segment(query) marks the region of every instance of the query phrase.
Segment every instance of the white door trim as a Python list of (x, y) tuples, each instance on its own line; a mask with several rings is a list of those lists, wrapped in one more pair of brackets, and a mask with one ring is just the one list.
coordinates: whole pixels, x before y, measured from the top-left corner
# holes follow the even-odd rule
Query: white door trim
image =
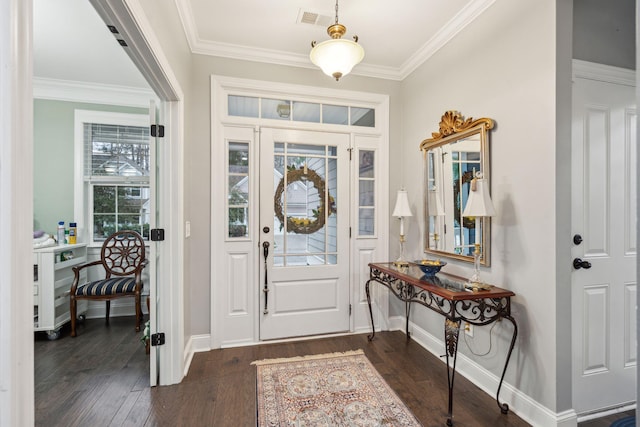
[(581, 78), (636, 87), (636, 74), (634, 70), (631, 70), (617, 67), (580, 60), (574, 59), (572, 60), (573, 70), (573, 79), (577, 78)]
[[(211, 323), (210, 348), (259, 344), (257, 308), (249, 314), (247, 310), (234, 310), (229, 306), (228, 295), (219, 288), (229, 281), (229, 256), (238, 254), (224, 251), (229, 239), (225, 237), (225, 205), (220, 203), (225, 199), (225, 168), (222, 162), (226, 157), (224, 149), (225, 129), (266, 127), (344, 133), (351, 134), (351, 147), (355, 146), (359, 137), (369, 137), (378, 141), (378, 170), (376, 174), (376, 236), (361, 241), (369, 240), (372, 245), (362, 243), (361, 254), (351, 252), (350, 281), (352, 302), (361, 307), (362, 296), (357, 284), (363, 284), (368, 278), (368, 267), (354, 266), (355, 256), (363, 263), (388, 259), (389, 207), (388, 203), (389, 169), (389, 96), (377, 94), (227, 77), (211, 75), (211, 194)], [(291, 99), (372, 108), (376, 110), (376, 128), (295, 122), (231, 116), (227, 115), (227, 93), (278, 99)], [(234, 307), (257, 307), (258, 271), (255, 267), (241, 293), (241, 304)], [(386, 330), (388, 313), (387, 293), (381, 291), (376, 302), (380, 316), (376, 315), (376, 323)], [(364, 330), (369, 325), (368, 310), (354, 310), (351, 325), (351, 332)], [(350, 246), (354, 248), (357, 214), (352, 210), (350, 221), (353, 232)], [(238, 333), (231, 333), (224, 321), (230, 321), (239, 328)], [(254, 253), (243, 252), (243, 257), (252, 257), (258, 254), (257, 246)], [(256, 222), (249, 227), (258, 227)], [(258, 140), (254, 137), (245, 139)]]
[(0, 426), (30, 426), (34, 424), (34, 394), (33, 313), (31, 309), (33, 302), (32, 287), (26, 285), (34, 279), (29, 273), (33, 248), (26, 236), (31, 234), (33, 226), (33, 106), (31, 77), (32, 73), (32, 0), (1, 0), (0, 5), (0, 105), (0, 231), (3, 237), (0, 242), (0, 267), (3, 277), (0, 281), (0, 391)]
[(184, 172), (184, 108), (183, 104), (184, 94), (167, 58), (139, 2), (132, 0), (90, 0), (93, 6), (104, 21), (117, 27), (122, 37), (127, 41), (128, 47), (126, 51), (160, 99), (160, 115), (165, 121), (165, 136), (159, 145), (163, 152), (161, 158), (163, 162), (159, 167), (162, 172), (161, 180), (162, 196), (158, 207), (162, 215), (161, 222), (158, 226), (165, 229), (165, 242), (158, 245), (159, 256), (164, 260), (165, 271), (158, 275), (157, 292), (160, 297), (157, 304), (158, 331), (166, 333), (166, 344), (156, 350), (160, 353), (160, 385), (179, 383), (184, 375), (184, 366), (188, 357), (184, 352), (184, 236), (182, 231), (184, 222), (184, 198), (183, 194)]

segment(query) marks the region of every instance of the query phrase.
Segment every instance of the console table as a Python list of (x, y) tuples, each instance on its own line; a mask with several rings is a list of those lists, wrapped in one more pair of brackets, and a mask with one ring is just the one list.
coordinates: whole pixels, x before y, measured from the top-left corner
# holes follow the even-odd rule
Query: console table
[(375, 336), (375, 331), (370, 293), (370, 284), (374, 281), (385, 286), (399, 299), (405, 303), (406, 325), (406, 336), (410, 339), (408, 327), (411, 303), (415, 302), (445, 316), (444, 329), (448, 388), (449, 396), (447, 425), (452, 427), (453, 392), (459, 333), (462, 321), (477, 326), (487, 325), (502, 319), (510, 321), (513, 325), (513, 334), (496, 394), (496, 401), (503, 415), (509, 412), (508, 404), (499, 402), (499, 394), (514, 346), (517, 335), (517, 323), (511, 315), (511, 297), (516, 295), (508, 290), (493, 286), (488, 290), (471, 291), (465, 288), (466, 279), (442, 272), (432, 277), (425, 277), (419, 267), (411, 264), (407, 267), (397, 267), (392, 263), (370, 263), (370, 277), (365, 286), (372, 328), (372, 333), (367, 337), (371, 341)]

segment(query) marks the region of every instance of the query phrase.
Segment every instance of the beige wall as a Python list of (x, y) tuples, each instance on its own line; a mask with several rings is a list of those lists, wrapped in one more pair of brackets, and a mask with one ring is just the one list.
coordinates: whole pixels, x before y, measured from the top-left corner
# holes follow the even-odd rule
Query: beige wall
[[(555, 231), (558, 226), (556, 219), (556, 181), (554, 172), (556, 159), (555, 38), (555, 2), (534, 0), (519, 1), (499, 0), (402, 83), (402, 104), (403, 154), (401, 166), (390, 168), (402, 172), (401, 180), (408, 190), (414, 210), (411, 227), (421, 231), (408, 236), (407, 251), (410, 257), (421, 258), (423, 245), (422, 184), (421, 180), (422, 160), (417, 154), (419, 142), (437, 130), (441, 115), (447, 110), (457, 110), (467, 117), (489, 117), (497, 121), (491, 136), (492, 197), (498, 213), (492, 221), (492, 266), (482, 272), (487, 281), (509, 288), (517, 294), (512, 309), (520, 328), (516, 348), (505, 380), (550, 409), (556, 409), (556, 318), (555, 314), (556, 260)], [(476, 328), (474, 340), (460, 346), (460, 351), (499, 376), (512, 327), (505, 321), (493, 330), (493, 349), (489, 356), (479, 358), (471, 354), (469, 347), (480, 353), (489, 347), (488, 328)], [(425, 310), (413, 310), (413, 321), (437, 337), (442, 334), (442, 318)], [(447, 268), (464, 276), (471, 275), (472, 265), (453, 261)]]
[[(492, 134), (492, 192), (499, 216), (493, 220), (492, 267), (483, 271), (485, 279), (516, 291), (513, 312), (520, 326), (517, 346), (506, 378), (507, 382), (552, 410), (559, 411), (570, 408), (570, 393), (557, 380), (570, 369), (570, 345), (557, 343), (567, 332), (556, 325), (566, 320), (555, 312), (570, 312), (562, 293), (556, 294), (559, 276), (555, 265), (567, 255), (556, 250), (556, 237), (568, 224), (562, 207), (557, 207), (556, 194), (568, 193), (570, 183), (556, 181), (556, 164), (567, 159), (556, 157), (568, 141), (558, 141), (556, 121), (556, 2), (549, 0), (499, 0), (410, 76), (401, 83), (351, 75), (336, 83), (316, 70), (296, 68), (195, 55), (184, 55), (178, 21), (174, 6), (160, 5), (150, 0), (142, 0), (158, 34), (185, 92), (185, 219), (191, 221), (192, 238), (186, 240), (185, 255), (185, 336), (210, 334), (210, 226), (210, 204), (211, 145), (220, 141), (211, 141), (210, 80), (211, 74), (315, 86), (320, 91), (326, 87), (388, 94), (390, 98), (390, 204), (392, 208), (397, 189), (406, 186), (415, 214), (409, 225), (407, 257), (422, 257), (422, 163), (418, 143), (436, 129), (444, 110), (455, 109), (467, 116), (494, 118), (497, 124)], [(489, 356), (477, 359), (461, 341), (461, 351), (499, 376), (511, 331), (510, 324), (499, 324), (493, 331), (493, 349)], [(442, 318), (426, 310), (415, 309), (412, 314), (416, 323), (435, 336), (442, 335)], [(472, 345), (477, 353), (489, 345), (488, 328), (478, 328)], [(450, 270), (465, 275), (470, 273), (472, 266), (451, 261)], [(397, 241), (390, 239), (390, 256), (397, 256)], [(398, 222), (391, 220), (390, 235), (397, 235)], [(393, 302), (392, 313), (401, 313), (401, 307)]]

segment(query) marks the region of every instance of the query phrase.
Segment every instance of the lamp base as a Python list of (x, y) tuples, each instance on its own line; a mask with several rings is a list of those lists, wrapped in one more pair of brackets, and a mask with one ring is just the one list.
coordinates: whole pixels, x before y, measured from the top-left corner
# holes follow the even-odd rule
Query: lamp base
[(399, 258), (395, 261), (393, 263), (394, 266), (399, 267), (408, 267), (409, 263), (408, 262), (404, 260), (404, 246), (405, 238), (404, 234), (401, 233), (399, 237), (400, 249), (400, 254)]

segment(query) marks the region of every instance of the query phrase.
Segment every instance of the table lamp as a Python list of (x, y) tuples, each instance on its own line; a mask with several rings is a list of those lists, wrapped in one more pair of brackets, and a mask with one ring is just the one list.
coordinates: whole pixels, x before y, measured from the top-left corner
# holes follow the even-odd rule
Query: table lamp
[[(432, 187), (428, 192), (428, 215), (437, 217), (446, 215), (445, 214), (440, 198), (440, 196), (437, 191), (436, 187)], [(437, 229), (434, 229), (434, 235), (433, 233), (434, 240), (434, 244), (436, 251), (438, 248), (439, 234), (437, 233)]]
[(474, 274), (468, 279), (467, 287), (474, 290), (481, 289), (487, 289), (491, 287), (480, 280), (480, 258), (481, 254), (480, 235), (480, 228), (481, 218), (495, 216), (496, 212), (490, 197), (486, 180), (483, 178), (481, 173), (477, 173), (471, 181), (470, 189), (468, 199), (462, 215), (465, 217), (475, 217), (475, 245), (473, 254), (474, 256)]
[(404, 260), (404, 244), (405, 240), (404, 231), (404, 218), (413, 216), (410, 207), (406, 190), (400, 189), (397, 193), (397, 197), (395, 207), (392, 216), (400, 218), (400, 256), (394, 263), (397, 267), (408, 267), (408, 262)]

